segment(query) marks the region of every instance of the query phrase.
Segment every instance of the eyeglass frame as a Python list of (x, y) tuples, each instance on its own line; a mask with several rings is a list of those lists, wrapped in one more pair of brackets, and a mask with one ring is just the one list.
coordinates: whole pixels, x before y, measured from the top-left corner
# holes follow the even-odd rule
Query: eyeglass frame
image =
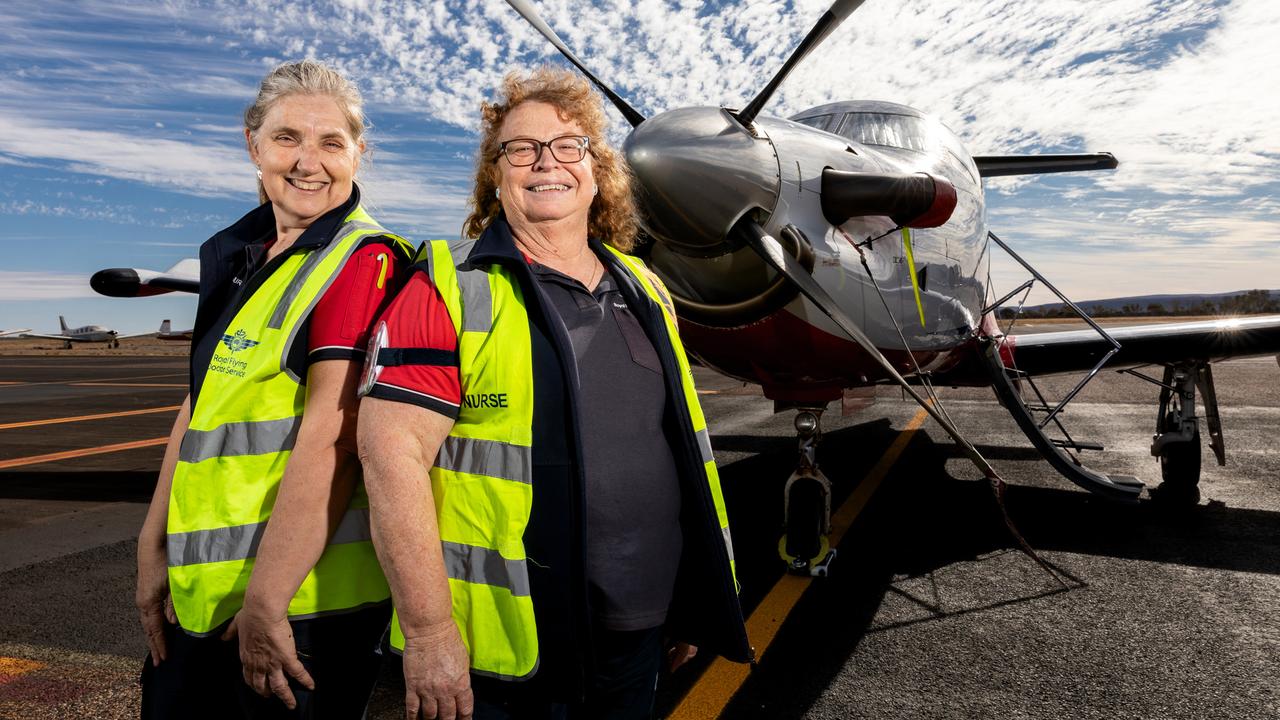
[[(568, 134), (555, 137), (545, 142), (529, 137), (516, 137), (499, 143), (498, 156), (495, 160), (505, 157), (512, 167), (531, 167), (539, 162), (544, 151), (550, 150), (553, 158), (558, 162), (569, 164), (580, 162), (589, 154), (593, 155), (591, 147), (590, 137), (586, 135)], [(537, 152), (532, 161), (525, 164), (516, 164), (506, 151), (507, 145), (514, 142), (529, 142), (537, 145)], [(567, 161), (560, 158), (552, 147), (552, 143), (567, 138), (573, 138), (581, 141), (582, 156), (575, 160)]]

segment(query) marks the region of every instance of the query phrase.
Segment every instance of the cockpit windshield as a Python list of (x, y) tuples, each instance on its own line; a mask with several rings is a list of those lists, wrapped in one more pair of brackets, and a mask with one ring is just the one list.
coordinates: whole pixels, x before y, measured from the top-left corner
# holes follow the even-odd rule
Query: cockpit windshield
[(922, 118), (907, 115), (865, 112), (847, 113), (835, 132), (860, 144), (884, 146), (923, 152), (930, 152), (938, 147), (936, 133), (930, 132), (929, 124)]

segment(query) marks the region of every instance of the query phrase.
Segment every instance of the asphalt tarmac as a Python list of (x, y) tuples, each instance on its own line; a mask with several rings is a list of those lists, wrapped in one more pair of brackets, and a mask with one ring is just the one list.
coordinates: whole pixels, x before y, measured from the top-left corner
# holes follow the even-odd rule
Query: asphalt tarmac
[[(1164, 509), (1146, 499), (1126, 507), (1092, 497), (1059, 477), (1031, 448), (987, 389), (941, 390), (949, 414), (1009, 483), (1004, 504), (1013, 523), (1058, 579), (1018, 550), (987, 485), (945, 434), (893, 389), (879, 389), (875, 404), (842, 418), (838, 407), (825, 413), (818, 461), (834, 485), (840, 551), (827, 578), (785, 576), (777, 556), (783, 484), (795, 465), (794, 413), (777, 414), (757, 389), (697, 369), (731, 519), (743, 599), (760, 662), (750, 669), (701, 657), (662, 683), (658, 714), (671, 718), (1252, 718), (1280, 716), (1280, 403), (1275, 359), (1238, 360), (1215, 366), (1229, 461), (1219, 468), (1205, 448), (1201, 503), (1190, 510)], [(154, 482), (164, 438), (185, 392), (185, 361), (179, 357), (0, 357), (0, 718), (137, 717), (137, 675), (145, 649), (132, 607), (135, 539)], [(1104, 372), (1069, 408), (1065, 419), (1076, 438), (1107, 445), (1083, 459), (1093, 467), (1157, 483), (1159, 471), (1149, 452), (1157, 389), (1134, 378)], [(389, 664), (369, 717), (402, 718), (396, 667)], [(1044, 384), (1061, 391), (1071, 386), (1064, 380)]]

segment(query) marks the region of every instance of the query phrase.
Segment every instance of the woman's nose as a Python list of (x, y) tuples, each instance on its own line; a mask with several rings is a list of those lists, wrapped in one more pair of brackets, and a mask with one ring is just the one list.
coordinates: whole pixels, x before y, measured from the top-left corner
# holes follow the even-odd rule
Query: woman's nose
[(540, 154), (533, 166), (534, 171), (544, 171), (559, 166), (560, 162), (556, 160), (549, 146), (542, 146)]
[(303, 144), (299, 149), (299, 153), (296, 165), (299, 171), (308, 174), (316, 172), (320, 170), (322, 166), (320, 160), (320, 149), (316, 146), (309, 144)]

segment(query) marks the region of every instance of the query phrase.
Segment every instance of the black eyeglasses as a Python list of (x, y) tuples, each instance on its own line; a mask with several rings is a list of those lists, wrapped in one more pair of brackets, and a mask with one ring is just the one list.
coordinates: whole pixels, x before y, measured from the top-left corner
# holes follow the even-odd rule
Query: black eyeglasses
[(500, 143), (499, 149), (500, 155), (505, 155), (509, 163), (514, 167), (524, 167), (534, 165), (540, 158), (544, 148), (549, 148), (554, 158), (561, 163), (575, 163), (583, 160), (589, 150), (590, 140), (588, 136), (566, 135), (544, 142), (530, 138), (516, 138)]

